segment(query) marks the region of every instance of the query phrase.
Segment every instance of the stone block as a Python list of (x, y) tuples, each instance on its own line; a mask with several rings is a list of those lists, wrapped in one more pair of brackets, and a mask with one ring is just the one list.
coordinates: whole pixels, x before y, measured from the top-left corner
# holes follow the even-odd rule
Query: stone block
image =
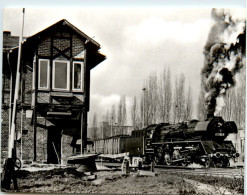
[(138, 174), (136, 175), (141, 176), (150, 176), (154, 177), (156, 174), (155, 173), (151, 171), (139, 170), (138, 169)]

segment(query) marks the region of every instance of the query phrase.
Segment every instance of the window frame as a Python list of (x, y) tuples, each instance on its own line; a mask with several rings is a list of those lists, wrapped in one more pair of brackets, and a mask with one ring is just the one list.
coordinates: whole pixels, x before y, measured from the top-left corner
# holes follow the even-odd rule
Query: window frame
[[(57, 91), (69, 91), (70, 89), (70, 82), (71, 84), (70, 77), (70, 61), (62, 60), (53, 60), (52, 65), (52, 90)], [(67, 88), (55, 88), (55, 72), (56, 62), (65, 63), (67, 64)]]
[[(50, 88), (50, 60), (46, 59), (39, 59), (38, 62), (38, 89), (41, 90), (49, 90)], [(47, 87), (41, 87), (40, 84), (40, 75), (41, 71), (40, 70), (41, 66), (40, 65), (41, 63), (39, 62), (43, 61), (47, 62)]]
[[(81, 92), (84, 90), (84, 84), (83, 80), (84, 80), (83, 76), (84, 68), (84, 62), (82, 61), (73, 61), (72, 76), (72, 90), (78, 92), (78, 91)], [(76, 63), (79, 64), (81, 64), (81, 87), (80, 89), (74, 88), (74, 67)]]

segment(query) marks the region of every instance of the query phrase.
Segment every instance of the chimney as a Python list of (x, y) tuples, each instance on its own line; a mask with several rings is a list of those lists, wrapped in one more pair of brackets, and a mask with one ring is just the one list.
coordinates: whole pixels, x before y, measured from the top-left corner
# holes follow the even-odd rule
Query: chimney
[(5, 36), (11, 36), (11, 31), (4, 31), (3, 34)]

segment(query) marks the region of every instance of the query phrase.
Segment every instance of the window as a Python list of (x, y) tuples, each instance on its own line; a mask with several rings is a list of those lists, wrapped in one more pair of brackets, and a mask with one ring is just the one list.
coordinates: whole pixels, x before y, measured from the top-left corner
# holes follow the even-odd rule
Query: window
[(69, 76), (70, 70), (69, 61), (54, 60), (53, 63), (53, 81), (52, 85), (53, 89), (58, 90), (69, 90)]
[(39, 62), (38, 80), (38, 88), (41, 89), (48, 89), (49, 87), (49, 60), (40, 59)]
[(81, 91), (83, 88), (83, 78), (82, 78), (83, 73), (82, 69), (83, 71), (83, 62), (73, 62), (73, 78), (72, 87), (74, 91), (78, 91), (76, 90)]

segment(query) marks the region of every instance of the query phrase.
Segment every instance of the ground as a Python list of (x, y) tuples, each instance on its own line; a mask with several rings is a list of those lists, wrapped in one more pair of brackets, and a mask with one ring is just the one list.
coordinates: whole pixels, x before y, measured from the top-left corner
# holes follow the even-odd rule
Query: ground
[[(17, 192), (45, 193), (84, 193), (89, 194), (93, 193), (114, 194), (178, 194), (243, 194), (243, 189), (238, 187), (243, 184), (240, 182), (237, 187), (228, 187), (227, 180), (220, 181), (212, 178), (208, 179), (193, 176), (193, 177), (182, 175), (178, 175), (155, 172), (155, 176), (141, 176), (136, 172), (132, 172), (128, 175), (126, 175), (120, 170), (105, 168), (107, 167), (98, 166), (98, 171), (92, 175), (78, 172), (74, 167), (53, 167), (53, 170), (49, 167), (44, 168), (37, 166), (32, 166), (26, 169), (25, 168), (17, 172), (19, 188)], [(224, 182), (226, 186), (222, 185)], [(148, 174), (152, 172), (147, 172)]]

